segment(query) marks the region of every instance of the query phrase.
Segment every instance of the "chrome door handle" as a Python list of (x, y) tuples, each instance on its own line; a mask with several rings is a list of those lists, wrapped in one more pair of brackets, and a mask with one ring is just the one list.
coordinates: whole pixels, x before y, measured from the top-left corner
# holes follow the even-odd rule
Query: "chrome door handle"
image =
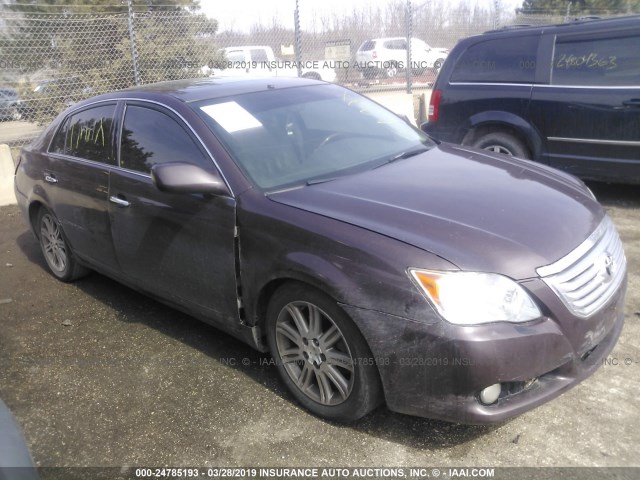
[(58, 183), (58, 181), (54, 176), (50, 175), (45, 175), (45, 181), (52, 184)]
[(109, 200), (113, 203), (117, 205), (122, 207), (126, 207), (130, 206), (130, 202), (116, 196), (110, 196)]

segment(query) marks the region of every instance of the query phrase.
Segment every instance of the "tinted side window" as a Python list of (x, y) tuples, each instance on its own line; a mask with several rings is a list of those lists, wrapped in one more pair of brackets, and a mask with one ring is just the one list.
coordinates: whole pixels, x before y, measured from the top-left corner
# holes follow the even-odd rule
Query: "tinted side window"
[(187, 162), (202, 166), (208, 165), (209, 161), (184, 128), (175, 120), (162, 112), (149, 108), (139, 106), (129, 105), (126, 110), (121, 138), (120, 163), (121, 167), (149, 174), (152, 166), (158, 163), (180, 162)]
[(363, 43), (359, 50), (362, 51), (370, 51), (374, 49), (375, 47), (375, 42), (370, 40)]
[(457, 62), (451, 77), (451, 82), (488, 82), (511, 83), (533, 83), (536, 66), (536, 58), (539, 36), (516, 36), (512, 38), (506, 38), (494, 39), (480, 42), (468, 48)]
[(269, 60), (266, 51), (263, 49), (251, 49), (250, 52), (251, 60), (257, 62), (268, 62)]
[(55, 135), (50, 148), (51, 153), (58, 153), (108, 164), (115, 164), (111, 146), (111, 131), (115, 109), (115, 105), (103, 105), (101, 106), (87, 109), (69, 116)]
[(406, 40), (400, 39), (396, 39), (394, 40), (389, 40), (384, 42), (384, 47), (388, 49), (395, 50), (406, 50)]
[(226, 53), (226, 57), (229, 62), (241, 62), (245, 61), (245, 55), (244, 51), (238, 50), (233, 50), (235, 51), (230, 51)]
[(573, 40), (558, 38), (556, 42), (552, 74), (552, 84), (561, 85), (609, 86), (636, 86), (640, 84), (640, 55), (638, 55), (638, 47), (640, 43), (640, 35), (614, 38)]

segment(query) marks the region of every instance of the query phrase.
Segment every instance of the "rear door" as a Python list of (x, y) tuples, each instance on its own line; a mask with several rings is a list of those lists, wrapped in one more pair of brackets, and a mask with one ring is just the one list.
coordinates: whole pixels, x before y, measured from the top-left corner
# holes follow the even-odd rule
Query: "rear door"
[(637, 49), (640, 44), (640, 28), (636, 27), (632, 29), (575, 35), (566, 34), (554, 36), (548, 40), (552, 45), (551, 66), (548, 84), (536, 85), (533, 92), (531, 107), (531, 120), (542, 135), (546, 144), (545, 160), (549, 164), (584, 178), (640, 182), (640, 56)]
[(150, 176), (151, 167), (156, 163), (187, 162), (215, 171), (215, 165), (187, 125), (172, 111), (147, 102), (128, 102), (125, 107), (119, 138), (119, 168), (112, 172), (109, 194), (112, 231), (117, 256), (125, 276), (142, 289), (175, 303), (181, 304), (195, 313), (218, 319), (236, 319), (238, 315), (234, 248), (235, 202), (233, 198), (198, 194), (177, 194), (160, 192), (155, 186)]
[(112, 243), (108, 207), (108, 192), (110, 171), (115, 164), (115, 155), (113, 142), (113, 122), (116, 110), (116, 102), (93, 105), (72, 113), (64, 121), (55, 135), (49, 148), (49, 163), (43, 174), (44, 179), (50, 186), (54, 212), (61, 223), (66, 236), (76, 254), (103, 269), (113, 272), (119, 271)]

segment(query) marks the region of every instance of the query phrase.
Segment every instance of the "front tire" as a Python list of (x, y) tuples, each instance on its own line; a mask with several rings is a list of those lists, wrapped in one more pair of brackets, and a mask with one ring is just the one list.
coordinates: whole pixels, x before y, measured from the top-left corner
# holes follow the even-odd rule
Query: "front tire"
[(381, 401), (381, 388), (377, 369), (365, 340), (348, 316), (333, 299), (318, 291), (299, 283), (287, 283), (276, 291), (271, 300), (267, 312), (267, 340), (279, 374), (286, 386), (302, 405), (316, 415), (331, 420), (351, 422), (361, 418), (375, 408)]
[(65, 237), (59, 222), (52, 212), (44, 207), (40, 209), (36, 222), (36, 229), (41, 249), (50, 272), (58, 279), (65, 282), (70, 282), (88, 274), (89, 270), (81, 265), (77, 262)]
[(393, 64), (384, 70), (387, 77), (388, 78), (395, 78), (397, 75), (399, 71), (397, 64)]

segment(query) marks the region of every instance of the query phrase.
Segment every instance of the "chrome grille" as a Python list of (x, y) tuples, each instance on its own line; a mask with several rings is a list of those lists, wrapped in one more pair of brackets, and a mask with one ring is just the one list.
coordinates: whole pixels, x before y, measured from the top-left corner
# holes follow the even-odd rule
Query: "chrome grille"
[(589, 317), (605, 305), (617, 291), (625, 276), (626, 268), (626, 260), (621, 240), (610, 218), (606, 216), (598, 227), (580, 246), (553, 264), (538, 268), (537, 272), (547, 285), (552, 288), (562, 301), (574, 315), (581, 317)]

